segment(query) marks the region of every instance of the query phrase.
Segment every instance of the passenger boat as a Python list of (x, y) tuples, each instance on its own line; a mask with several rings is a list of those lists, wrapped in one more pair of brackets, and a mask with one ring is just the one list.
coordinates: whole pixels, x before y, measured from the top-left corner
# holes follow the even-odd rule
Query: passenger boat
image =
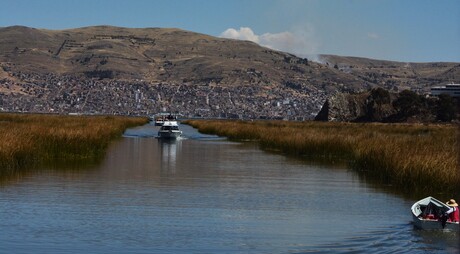
[(165, 120), (164, 119), (162, 116), (158, 116), (154, 118), (154, 120), (155, 126), (162, 126)]
[(159, 131), (158, 132), (158, 137), (160, 138), (171, 139), (175, 139), (181, 136), (182, 132), (179, 128), (177, 121), (164, 121), (164, 122)]
[(411, 209), (413, 217), (413, 222), (416, 227), (421, 229), (428, 230), (440, 230), (444, 229), (449, 230), (456, 231), (460, 232), (460, 224), (457, 222), (446, 221), (443, 223), (442, 215), (451, 208), (448, 205), (430, 196), (418, 201), (412, 205)]
[(161, 126), (167, 121), (176, 121), (178, 116), (170, 113), (161, 113), (153, 117), (153, 120), (155, 124), (155, 126)]

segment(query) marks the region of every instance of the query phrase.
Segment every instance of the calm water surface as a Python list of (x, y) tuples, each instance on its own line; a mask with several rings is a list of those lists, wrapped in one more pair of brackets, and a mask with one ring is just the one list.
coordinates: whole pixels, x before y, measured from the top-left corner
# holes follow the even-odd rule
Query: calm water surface
[(200, 134), (190, 127), (182, 125), (186, 138), (173, 142), (164, 142), (155, 138), (158, 127), (147, 125), (126, 131), (125, 136), (111, 146), (104, 160), (98, 165), (76, 168), (71, 165), (27, 174), (5, 182), (0, 187), (0, 253), (409, 253), (459, 253), (459, 234), (450, 232), (425, 232), (413, 229), (409, 208), (415, 200), (408, 200), (369, 186), (344, 166), (315, 164), (261, 151), (253, 143), (231, 143), (224, 139)]

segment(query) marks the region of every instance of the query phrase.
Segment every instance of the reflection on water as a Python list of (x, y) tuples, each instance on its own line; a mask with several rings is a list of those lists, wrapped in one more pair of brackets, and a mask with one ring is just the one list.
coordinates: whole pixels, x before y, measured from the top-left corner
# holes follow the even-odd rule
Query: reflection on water
[(339, 164), (329, 165), (307, 162), (261, 151), (252, 143), (235, 143), (213, 136), (201, 135), (188, 126), (181, 126), (186, 139), (166, 141), (155, 139), (156, 127), (149, 125), (127, 131), (126, 137), (114, 143), (101, 163), (84, 170), (46, 170), (25, 176), (19, 181), (0, 187), (0, 253), (109, 253), (229, 253), (351, 253), (394, 253), (403, 252), (456, 253), (459, 249), (457, 232), (426, 232), (414, 229), (411, 223), (410, 207), (414, 201), (376, 189), (361, 180), (356, 174)]
[(159, 147), (160, 145), (161, 167), (161, 173), (166, 176), (175, 174), (176, 164), (177, 154), (180, 153), (181, 141), (182, 140), (166, 139), (159, 139), (158, 142)]

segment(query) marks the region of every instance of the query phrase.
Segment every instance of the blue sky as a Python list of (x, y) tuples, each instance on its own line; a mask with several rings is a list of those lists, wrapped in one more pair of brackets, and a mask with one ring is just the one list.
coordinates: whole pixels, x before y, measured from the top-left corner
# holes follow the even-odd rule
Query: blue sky
[(409, 62), (422, 62), (443, 61), (460, 62), (460, 0), (167, 0), (161, 1), (147, 0), (0, 0), (0, 27), (16, 25), (50, 29), (62, 29), (96, 25), (108, 25), (128, 27), (174, 27), (215, 36), (253, 40), (261, 45), (303, 56), (319, 54), (332, 54)]

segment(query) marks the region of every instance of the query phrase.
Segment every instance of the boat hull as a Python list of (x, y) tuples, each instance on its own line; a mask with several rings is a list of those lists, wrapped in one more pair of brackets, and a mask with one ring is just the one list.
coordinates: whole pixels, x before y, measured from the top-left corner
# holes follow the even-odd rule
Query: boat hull
[(162, 126), (158, 132), (158, 136), (159, 138), (168, 139), (176, 139), (181, 136), (182, 132), (179, 128), (177, 121), (165, 121)]
[(413, 215), (413, 220), (414, 226), (420, 229), (427, 230), (447, 230), (460, 232), (460, 227), (459, 223), (447, 222), (443, 228), (441, 221), (437, 220), (430, 220), (418, 218), (417, 216)]
[(460, 224), (457, 222), (453, 222), (447, 221), (443, 227), (440, 217), (439, 219), (439, 214), (427, 214), (426, 210), (429, 205), (432, 209), (440, 213), (446, 212), (449, 208), (446, 204), (432, 197), (427, 197), (427, 198), (417, 201), (411, 208), (414, 226), (420, 229), (427, 230), (447, 230), (460, 232)]
[(180, 137), (182, 132), (180, 131), (159, 131), (158, 133), (158, 137), (160, 138), (171, 139), (175, 139)]

